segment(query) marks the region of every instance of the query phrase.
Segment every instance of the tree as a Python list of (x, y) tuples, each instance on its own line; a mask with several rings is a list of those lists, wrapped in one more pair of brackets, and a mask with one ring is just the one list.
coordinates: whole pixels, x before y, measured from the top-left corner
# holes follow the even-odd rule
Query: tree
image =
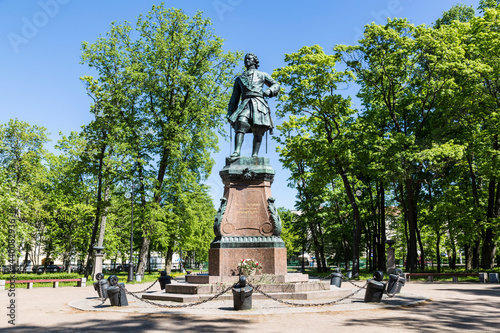
[(362, 99), (365, 110), (362, 115), (369, 117), (383, 130), (382, 138), (388, 143), (388, 151), (393, 158), (388, 168), (394, 171), (399, 183), (397, 196), (400, 200), (408, 227), (409, 240), (408, 245), (408, 269), (414, 271), (417, 265), (417, 239), (422, 253), (423, 247), (420, 240), (418, 224), (418, 203), (424, 180), (438, 176), (442, 169), (436, 168), (432, 170), (425, 168), (426, 162), (443, 167), (457, 158), (462, 148), (444, 137), (437, 140), (431, 133), (442, 118), (437, 107), (441, 101), (451, 98), (455, 87), (454, 74), (464, 67), (460, 36), (450, 29), (434, 29), (423, 26), (416, 27), (403, 19), (389, 20), (385, 26), (374, 24), (366, 26), (364, 37), (357, 46), (337, 46), (336, 50), (340, 52), (346, 65), (356, 73), (361, 88), (358, 96)]
[[(127, 23), (120, 25), (112, 24), (110, 32), (93, 44), (83, 43), (83, 62), (98, 70), (99, 78), (84, 77), (89, 93), (94, 99), (94, 105), (110, 121), (105, 125), (111, 125), (117, 149), (123, 149), (129, 153), (123, 170), (134, 178), (145, 177), (140, 186), (140, 227), (142, 234), (138, 271), (143, 274), (151, 240), (156, 237), (169, 237), (167, 253), (171, 254), (177, 237), (185, 226), (178, 223), (174, 209), (182, 200), (185, 191), (203, 180), (210, 173), (213, 162), (209, 152), (217, 150), (217, 131), (222, 129), (224, 111), (228, 98), (226, 93), (231, 84), (237, 59), (241, 58), (241, 53), (223, 52), (223, 40), (213, 34), (210, 20), (203, 18), (200, 11), (191, 18), (178, 9), (166, 9), (162, 5), (153, 7), (146, 17), (139, 16), (136, 26), (136, 34), (132, 34), (132, 27)], [(167, 235), (158, 235), (160, 229), (173, 231)], [(153, 216), (161, 216), (161, 220), (155, 220)], [(158, 210), (165, 210), (159, 215)]]
[[(286, 89), (280, 96), (277, 115), (284, 116), (287, 112), (291, 114), (289, 121), (284, 122), (279, 128), (283, 139), (279, 140), (284, 146), (280, 148), (281, 159), (285, 167), (291, 169), (299, 190), (299, 200), (306, 205), (314, 205), (315, 214), (320, 214), (318, 210), (320, 202), (313, 204), (312, 197), (305, 193), (313, 194), (307, 185), (311, 173), (318, 173), (314, 180), (324, 179), (322, 183), (332, 181), (332, 175), (336, 175), (341, 178), (352, 209), (355, 226), (353, 249), (353, 273), (356, 277), (359, 272), (359, 250), (362, 226), (359, 211), (349, 178), (348, 174), (352, 172), (351, 167), (354, 157), (351, 153), (350, 145), (352, 141), (348, 130), (354, 111), (350, 107), (351, 102), (337, 92), (337, 86), (347, 82), (351, 77), (350, 72), (337, 72), (335, 66), (340, 59), (338, 55), (325, 55), (321, 47), (316, 45), (311, 47), (304, 47), (295, 53), (284, 55), (288, 66), (274, 70), (273, 75)], [(315, 235), (322, 235), (322, 228), (316, 229), (312, 223), (310, 227), (311, 234), (315, 240), (316, 248), (324, 249), (321, 241)]]
[[(6, 182), (4, 189), (11, 199), (6, 212), (6, 220), (15, 222), (18, 248), (25, 250), (27, 255), (31, 248), (33, 241), (30, 237), (35, 228), (35, 223), (37, 218), (44, 200), (41, 189), (46, 177), (46, 169), (43, 163), (46, 152), (43, 146), (48, 140), (45, 128), (33, 125), (12, 118), (7, 124), (0, 126), (0, 164), (3, 169)], [(24, 263), (25, 267), (28, 259), (26, 255)]]
[[(467, 162), (470, 174), (473, 198), (476, 206), (480, 206), (481, 196), (479, 188), (483, 186), (487, 189), (486, 212), (476, 220), (481, 221), (482, 249), (482, 268), (492, 268), (494, 264), (499, 226), (498, 219), (500, 215), (500, 185), (498, 167), (500, 152), (500, 142), (498, 137), (500, 120), (498, 115), (500, 90), (499, 77), (500, 66), (497, 55), (500, 50), (500, 44), (498, 43), (500, 22), (500, 11), (489, 3), (488, 7), (485, 2), (481, 2), (484, 15), (471, 20), (469, 24), (461, 26), (465, 29), (464, 38), (464, 49), (468, 57), (468, 67), (466, 72), (468, 80), (460, 92), (460, 103), (452, 109), (456, 112), (456, 117), (462, 125), (462, 130), (468, 135), (464, 138), (468, 148)], [(472, 101), (469, 96), (476, 96)], [(484, 185), (479, 181), (484, 180)]]

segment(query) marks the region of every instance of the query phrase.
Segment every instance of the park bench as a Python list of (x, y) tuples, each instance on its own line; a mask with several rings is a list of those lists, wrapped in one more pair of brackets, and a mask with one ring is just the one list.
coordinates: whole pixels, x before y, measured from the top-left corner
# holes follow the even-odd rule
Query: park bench
[[(43, 279), (21, 280), (17, 280), (11, 281), (17, 284), (24, 283), (28, 284), (27, 285), (27, 289), (32, 289), (33, 287), (33, 283), (45, 283), (52, 282), (53, 284), (53, 288), (57, 288), (59, 286), (59, 282), (77, 282), (77, 286), (80, 287), (85, 287), (86, 285), (86, 279), (84, 278), (75, 278), (73, 279)], [(9, 281), (5, 281), (3, 285), (8, 284), (12, 282)]]
[(405, 277), (406, 281), (410, 281), (411, 277), (418, 277), (427, 276), (429, 282), (433, 282), (434, 277), (452, 277), (453, 281), (454, 282), (458, 282), (458, 277), (479, 277), (479, 273), (405, 273)]

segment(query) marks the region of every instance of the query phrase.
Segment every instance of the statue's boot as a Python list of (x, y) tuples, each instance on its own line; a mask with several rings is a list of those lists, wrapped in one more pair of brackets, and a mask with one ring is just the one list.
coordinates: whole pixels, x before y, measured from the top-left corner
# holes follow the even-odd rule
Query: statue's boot
[(257, 157), (259, 152), (262, 140), (263, 135), (260, 133), (254, 133), (253, 143), (252, 156), (253, 157)]
[(240, 156), (241, 149), (244, 137), (244, 133), (236, 133), (235, 140), (235, 150), (233, 153), (230, 157), (232, 158), (236, 158)]

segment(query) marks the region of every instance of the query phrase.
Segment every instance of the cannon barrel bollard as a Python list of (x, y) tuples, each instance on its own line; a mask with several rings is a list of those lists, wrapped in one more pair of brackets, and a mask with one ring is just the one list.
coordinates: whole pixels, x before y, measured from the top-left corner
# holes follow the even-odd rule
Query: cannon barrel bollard
[(384, 273), (381, 271), (375, 271), (373, 274), (373, 279), (376, 281), (380, 282), (382, 281), (384, 277)]
[(369, 279), (366, 286), (366, 290), (364, 300), (364, 302), (380, 302), (384, 293), (386, 285), (385, 283), (380, 281), (376, 281), (375, 279)]
[(400, 293), (401, 292), (401, 288), (405, 285), (406, 280), (405, 275), (401, 269), (396, 269), (394, 273), (399, 275), (399, 282), (397, 285), (396, 289), (396, 293)]
[(339, 269), (336, 269), (334, 273), (331, 273), (331, 278), (330, 285), (333, 285), (339, 288), (341, 287), (342, 279), (342, 274), (341, 274)]
[(117, 276), (113, 275), (108, 278), (108, 281), (109, 285), (106, 291), (109, 298), (112, 306), (128, 306), (128, 302), (125, 290), (125, 286), (124, 283), (118, 283), (118, 279)]
[(401, 292), (401, 288), (405, 285), (406, 280), (403, 273), (400, 269), (396, 269), (393, 274), (389, 274), (389, 281), (387, 285), (387, 294), (391, 296), (397, 294)]
[(373, 274), (373, 279), (369, 279), (367, 282), (365, 295), (364, 302), (380, 302), (386, 287), (386, 283), (382, 282), (384, 275), (383, 271), (375, 271)]
[(162, 271), (160, 272), (160, 276), (158, 279), (160, 285), (160, 289), (163, 290), (165, 289), (166, 284), (171, 284), (171, 277), (168, 275), (167, 275), (166, 271)]
[(101, 298), (101, 294), (99, 290), (99, 283), (104, 277), (105, 276), (101, 273), (97, 273), (95, 276), (95, 277), (97, 280), (97, 281), (93, 283), (94, 290), (98, 293), (99, 297), (100, 298)]
[(103, 273), (100, 273), (96, 274), (97, 281), (93, 284), (95, 292), (96, 291), (97, 291), (99, 298), (103, 299), (104, 300), (108, 298), (107, 293), (107, 289), (109, 286), (108, 280), (104, 279), (104, 275)]
[(235, 310), (248, 310), (252, 309), (252, 296), (253, 290), (250, 286), (246, 286), (246, 276), (240, 276), (238, 284), (234, 286), (232, 290), (233, 294), (233, 304)]

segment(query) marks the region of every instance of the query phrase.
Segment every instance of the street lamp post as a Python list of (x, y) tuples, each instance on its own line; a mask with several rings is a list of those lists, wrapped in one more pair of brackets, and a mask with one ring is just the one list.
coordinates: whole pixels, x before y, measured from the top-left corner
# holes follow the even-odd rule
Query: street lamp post
[[(133, 269), (134, 271), (133, 262), (133, 220), (135, 195), (134, 190), (134, 184), (131, 178), (131, 193), (127, 193), (126, 197), (131, 199), (131, 218), (130, 239), (130, 249), (129, 266), (128, 277), (127, 282), (132, 282), (133, 280)], [(126, 179), (130, 179), (127, 176), (123, 178)], [(141, 182), (143, 179), (143, 177), (140, 177)]]

